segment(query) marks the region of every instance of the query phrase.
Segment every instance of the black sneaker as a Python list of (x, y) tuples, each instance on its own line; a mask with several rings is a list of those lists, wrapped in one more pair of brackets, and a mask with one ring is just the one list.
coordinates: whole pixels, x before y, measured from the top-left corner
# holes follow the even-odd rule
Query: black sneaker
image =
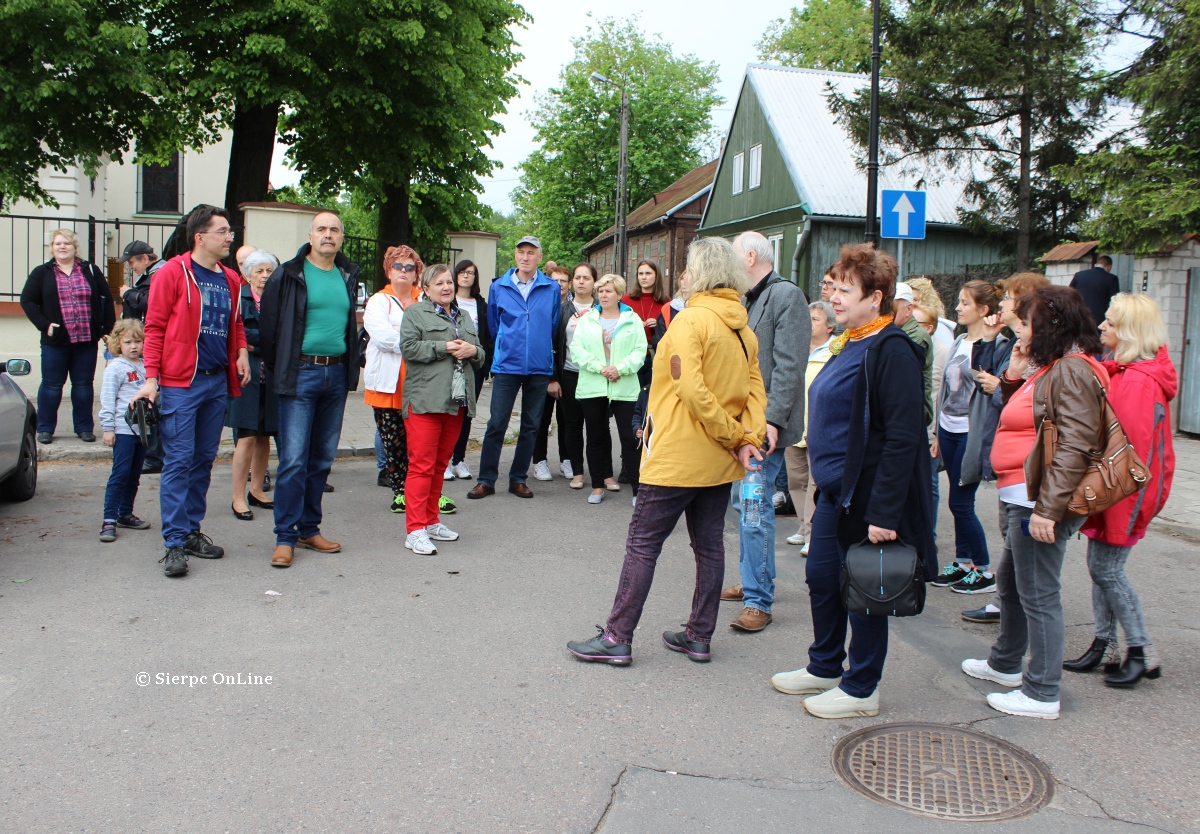
[(605, 635), (602, 627), (596, 626), (599, 632), (595, 638), (585, 642), (568, 642), (567, 647), (569, 652), (579, 659), (585, 661), (606, 663), (611, 665), (624, 666), (630, 665), (632, 660), (631, 646), (616, 643), (608, 639)]
[(996, 584), (995, 575), (987, 576), (981, 571), (973, 570), (962, 580), (950, 586), (950, 590), (956, 593), (967, 594), (996, 592)]
[(82, 432), (77, 432), (77, 437), (79, 437), (82, 441), (86, 442), (91, 443), (96, 441), (96, 437), (94, 433), (90, 431), (84, 431)]
[(987, 605), (978, 609), (963, 611), (961, 614), (962, 619), (971, 622), (991, 624), (998, 624), (1000, 621), (1000, 611), (989, 611)]
[(326, 483), (323, 489), (323, 493), (331, 493), (335, 492), (335, 488), (332, 484)]
[(379, 470), (377, 477), (377, 486), (385, 488), (390, 488), (390, 483), (385, 470)]
[(109, 520), (104, 520), (100, 531), (99, 538), (100, 542), (112, 542), (116, 540), (116, 522)]
[(703, 663), (711, 660), (710, 644), (688, 640), (686, 631), (674, 632), (667, 631), (662, 634), (663, 644), (671, 651), (686, 653), (690, 660)]
[(36, 437), (38, 443), (42, 445), (47, 445), (52, 443), (53, 439), (52, 433), (48, 432), (37, 432)]
[(207, 559), (218, 559), (224, 556), (224, 549), (215, 545), (210, 538), (199, 531), (193, 531), (188, 537), (182, 549), (189, 556)]
[(952, 562), (943, 568), (941, 572), (931, 584), (937, 587), (947, 587), (964, 579), (969, 575), (970, 571), (956, 563)]
[(439, 497), (438, 505), (439, 509), (439, 514), (445, 515), (454, 514), (457, 512), (457, 507), (453, 501), (447, 496), (443, 495)]
[(164, 574), (169, 577), (181, 576), (186, 574), (188, 570), (188, 553), (181, 547), (168, 548), (163, 559), (159, 559), (159, 563), (164, 565)]
[(154, 464), (148, 464), (143, 467), (141, 474), (145, 475), (162, 474), (162, 465), (158, 463)]
[(130, 515), (117, 517), (116, 526), (122, 528), (143, 530), (151, 528), (151, 523), (141, 519), (135, 515), (131, 514)]

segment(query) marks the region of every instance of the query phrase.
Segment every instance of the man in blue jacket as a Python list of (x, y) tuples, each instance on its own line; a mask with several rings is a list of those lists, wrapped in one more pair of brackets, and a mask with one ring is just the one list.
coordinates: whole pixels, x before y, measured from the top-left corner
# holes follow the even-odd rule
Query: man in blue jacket
[(517, 243), (515, 255), (517, 266), (491, 284), (488, 299), (488, 324), (495, 341), (489, 421), (483, 442), (477, 485), (468, 492), (468, 499), (478, 499), (495, 493), (501, 450), (517, 394), (521, 394), (521, 421), (518, 440), (509, 474), (509, 492), (522, 498), (532, 498), (533, 494), (526, 484), (533, 449), (547, 393), (554, 371), (554, 342), (560, 311), (560, 287), (538, 269), (541, 256), (540, 240), (533, 236), (525, 236)]

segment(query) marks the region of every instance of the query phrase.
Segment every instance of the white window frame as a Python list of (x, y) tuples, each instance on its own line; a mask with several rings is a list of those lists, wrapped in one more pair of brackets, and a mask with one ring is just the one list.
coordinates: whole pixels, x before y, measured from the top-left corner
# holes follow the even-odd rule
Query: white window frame
[(740, 152), (733, 156), (732, 181), (732, 195), (742, 194), (744, 181), (744, 164), (745, 154)]
[(782, 257), (782, 250), (783, 234), (769, 235), (768, 240), (772, 247), (774, 260), (774, 265), (777, 272), (779, 271)]
[(749, 189), (752, 190), (760, 187), (762, 178), (762, 145), (761, 143), (750, 148), (749, 155)]

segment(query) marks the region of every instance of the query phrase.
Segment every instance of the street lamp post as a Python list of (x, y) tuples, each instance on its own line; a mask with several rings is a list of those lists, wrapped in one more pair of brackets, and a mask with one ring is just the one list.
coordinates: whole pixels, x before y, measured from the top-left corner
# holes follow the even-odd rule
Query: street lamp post
[(877, 205), (879, 161), (879, 86), (881, 57), (880, 36), (881, 23), (880, 18), (881, 0), (873, 0), (872, 55), (869, 121), (868, 176), (866, 218), (864, 242), (876, 243)]
[(629, 99), (627, 89), (622, 85), (618, 85), (596, 71), (590, 75), (590, 80), (609, 86), (618, 86), (621, 92), (619, 152), (616, 203), (615, 236), (616, 272), (624, 278), (627, 272), (628, 249), (627, 236), (627, 192)]

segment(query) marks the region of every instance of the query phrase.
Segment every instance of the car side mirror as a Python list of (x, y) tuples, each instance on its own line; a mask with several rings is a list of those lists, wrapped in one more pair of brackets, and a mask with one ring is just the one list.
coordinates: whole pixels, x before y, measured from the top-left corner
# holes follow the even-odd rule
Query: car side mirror
[(6, 362), (5, 372), (12, 376), (21, 376), (31, 374), (31, 364), (28, 360), (20, 359), (11, 359)]

